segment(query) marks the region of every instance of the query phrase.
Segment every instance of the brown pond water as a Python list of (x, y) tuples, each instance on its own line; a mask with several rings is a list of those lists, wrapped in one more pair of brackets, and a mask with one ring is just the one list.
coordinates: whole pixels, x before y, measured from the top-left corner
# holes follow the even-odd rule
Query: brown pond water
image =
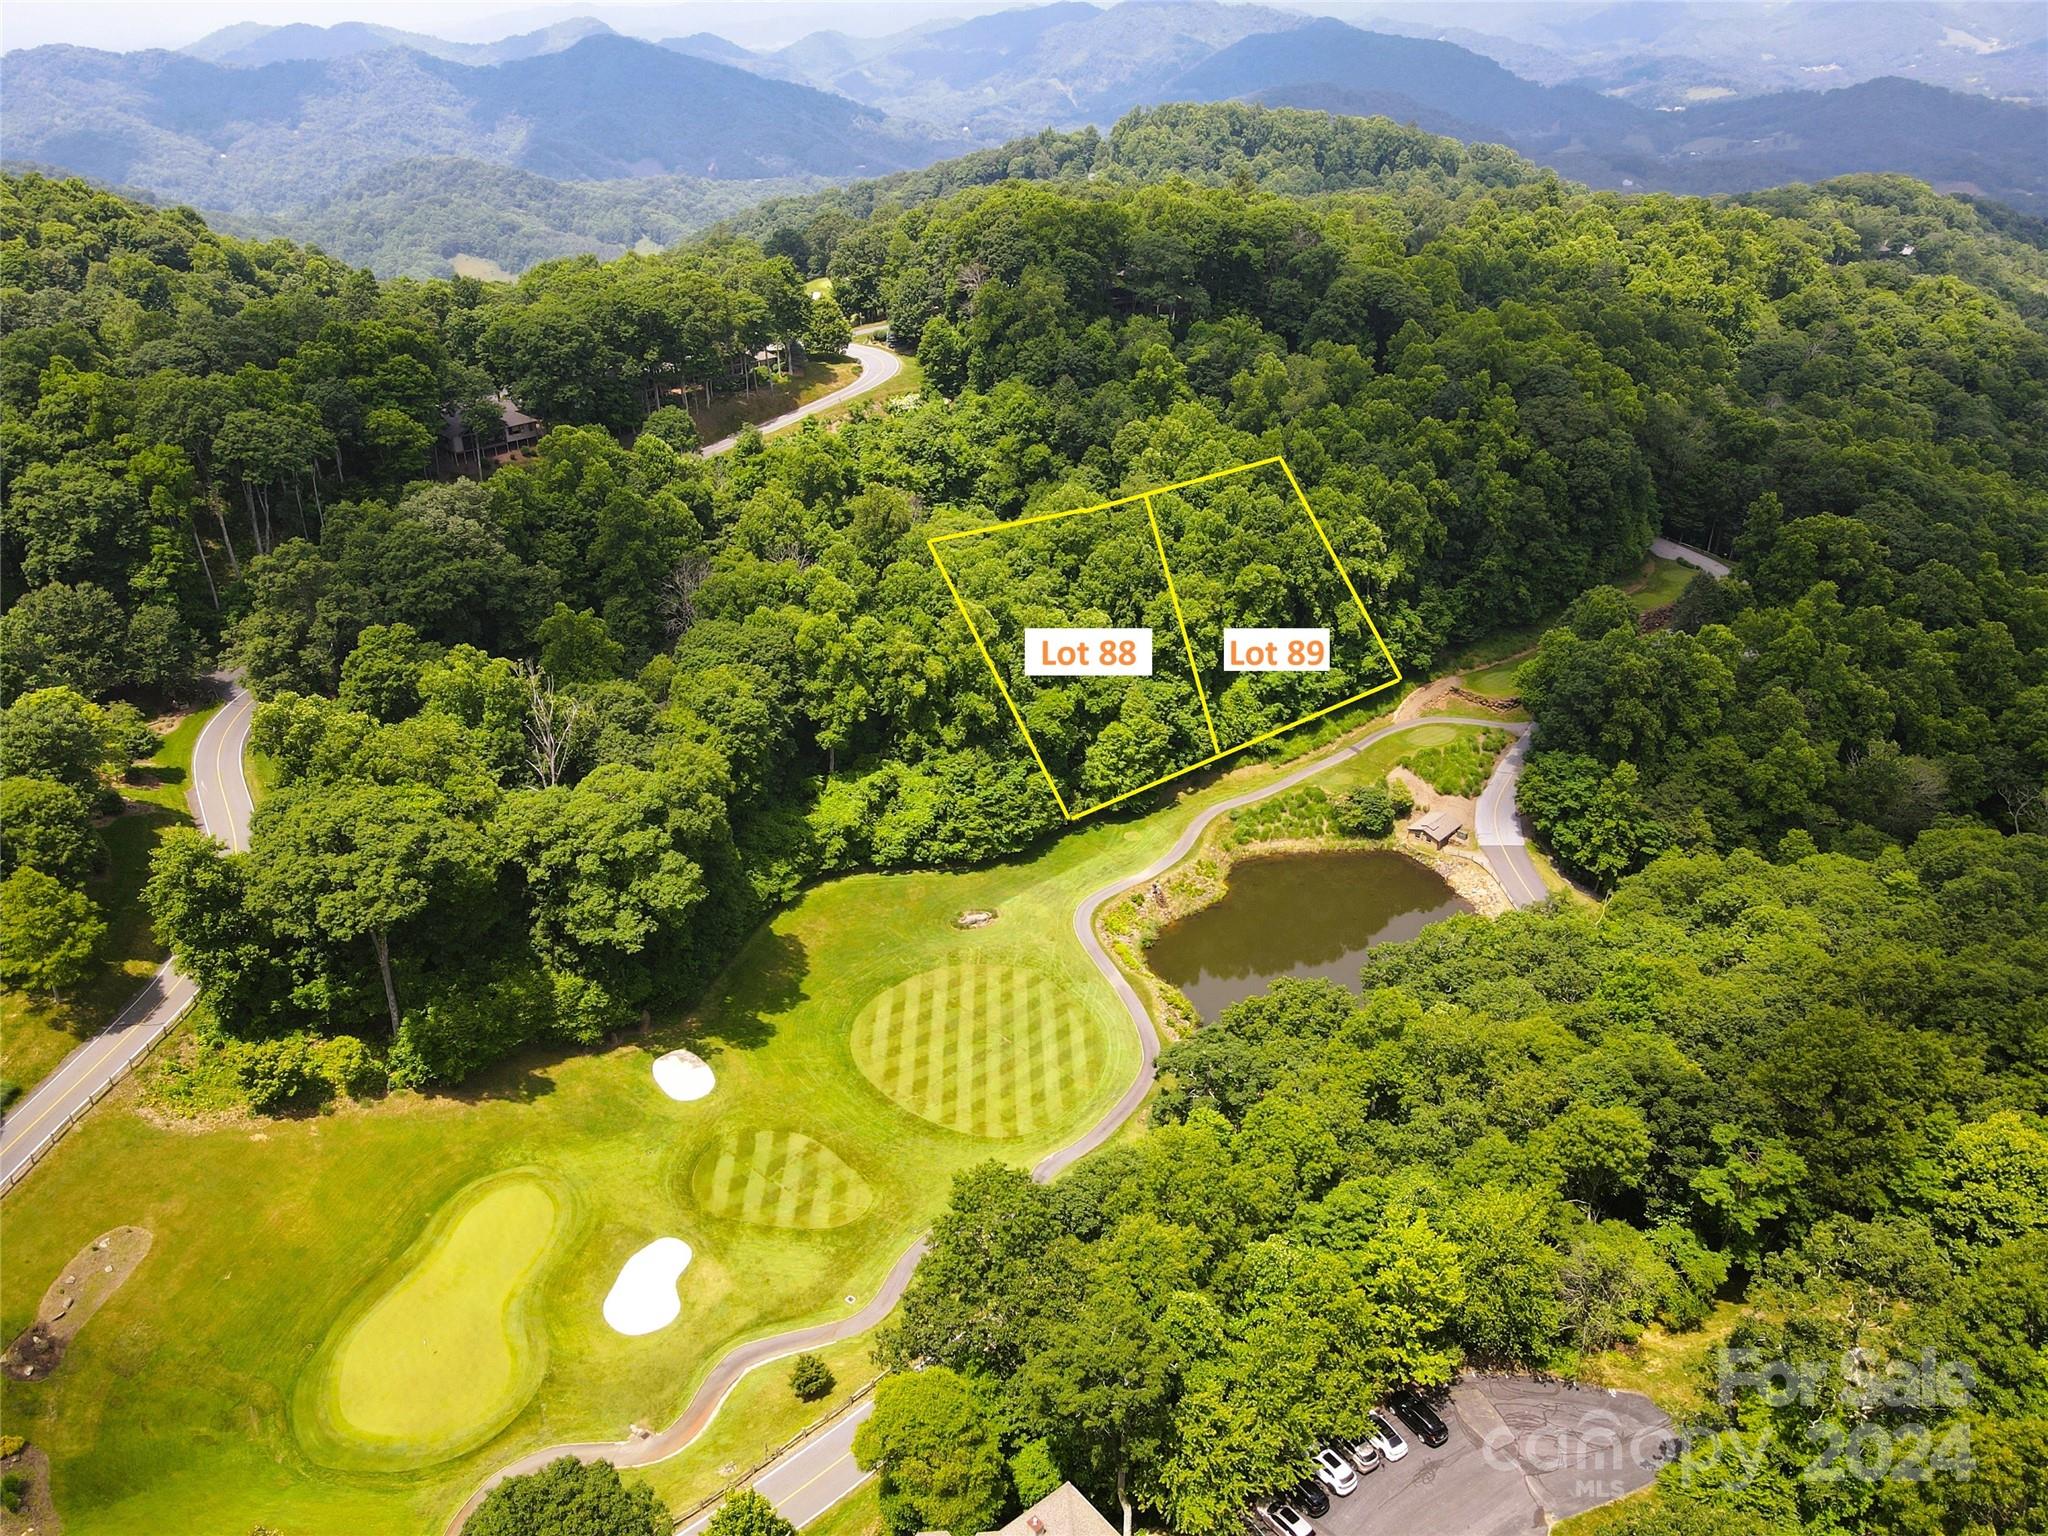
[(1396, 852), (1369, 850), (1287, 855), (1239, 860), (1231, 872), (1228, 891), (1220, 901), (1165, 926), (1145, 952), (1150, 969), (1184, 993), (1205, 1020), (1212, 1020), (1231, 1004), (1263, 992), (1279, 977), (1329, 977), (1356, 991), (1364, 952), (1373, 945), (1410, 939), (1431, 922), (1472, 910), (1434, 871)]

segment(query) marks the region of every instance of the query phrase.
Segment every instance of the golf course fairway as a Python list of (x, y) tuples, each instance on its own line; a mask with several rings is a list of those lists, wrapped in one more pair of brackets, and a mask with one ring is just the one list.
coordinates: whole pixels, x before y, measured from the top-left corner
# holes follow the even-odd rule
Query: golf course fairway
[[(195, 1124), (144, 1111), (145, 1071), (71, 1132), (71, 1143), (7, 1196), (8, 1262), (0, 1270), (0, 1327), (25, 1328), (49, 1282), (86, 1241), (124, 1222), (155, 1233), (147, 1283), (124, 1286), (47, 1382), (0, 1384), (0, 1417), (47, 1452), (67, 1536), (150, 1530), (244, 1532), (261, 1522), (297, 1536), (433, 1536), (485, 1476), (521, 1453), (570, 1440), (614, 1439), (673, 1420), (716, 1360), (739, 1341), (847, 1316), (865, 1302), (944, 1203), (954, 1175), (990, 1157), (1027, 1169), (1089, 1128), (1134, 1080), (1139, 1045), (1121, 1006), (1072, 934), (1081, 898), (1164, 853), (1200, 808), (1287, 771), (1274, 762), (1248, 764), (1146, 816), (1088, 824), (1025, 857), (974, 871), (852, 875), (815, 886), (753, 934), (692, 1012), (607, 1049), (533, 1049), (450, 1092), (396, 1095), (319, 1115)], [(673, 1323), (638, 1337), (613, 1331), (603, 1304), (629, 1258), (664, 1237), (690, 1246)], [(698, 1101), (672, 1100), (651, 1075), (653, 1060), (681, 1048), (707, 1061), (717, 1089)], [(417, 1337), (427, 1317), (461, 1331), (483, 1366), (422, 1389), (446, 1360)], [(685, 1492), (691, 1467), (682, 1458), (645, 1469), (658, 1494)], [(440, 1278), (472, 1240), (491, 1252), (459, 1287)], [(555, 1198), (553, 1235), (536, 1237), (546, 1196)], [(955, 926), (970, 910), (1000, 914), (979, 927)]]

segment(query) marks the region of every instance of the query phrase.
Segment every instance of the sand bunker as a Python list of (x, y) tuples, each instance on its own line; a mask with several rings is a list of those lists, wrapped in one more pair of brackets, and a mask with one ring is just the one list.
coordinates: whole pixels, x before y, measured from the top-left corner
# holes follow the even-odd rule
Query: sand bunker
[(651, 1067), (658, 1086), (668, 1097), (680, 1101), (693, 1101), (707, 1096), (715, 1085), (715, 1077), (711, 1069), (701, 1058), (686, 1050), (673, 1050), (656, 1059)]
[(692, 1260), (692, 1248), (680, 1239), (665, 1236), (642, 1248), (626, 1261), (603, 1304), (604, 1319), (615, 1331), (630, 1336), (649, 1334), (666, 1326), (680, 1314), (680, 1302), (675, 1283)]

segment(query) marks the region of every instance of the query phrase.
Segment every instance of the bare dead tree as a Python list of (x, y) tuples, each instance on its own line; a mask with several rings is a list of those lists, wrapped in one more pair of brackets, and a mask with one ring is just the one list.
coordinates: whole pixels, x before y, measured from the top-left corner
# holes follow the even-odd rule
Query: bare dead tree
[(700, 553), (693, 553), (680, 560), (664, 579), (657, 596), (667, 635), (672, 640), (693, 624), (697, 616), (693, 597), (709, 573), (709, 558)]
[(547, 674), (534, 664), (525, 663), (518, 670), (528, 695), (528, 711), (525, 729), (529, 747), (528, 760), (537, 781), (545, 788), (557, 787), (568, 769), (584, 720), (584, 711), (579, 701), (556, 692)]

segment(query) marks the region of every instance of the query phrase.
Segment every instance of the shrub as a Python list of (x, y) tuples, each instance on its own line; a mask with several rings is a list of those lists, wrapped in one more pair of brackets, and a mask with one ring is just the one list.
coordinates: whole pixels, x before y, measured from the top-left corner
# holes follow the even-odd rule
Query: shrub
[(0, 1460), (10, 1459), (19, 1454), (26, 1448), (28, 1442), (23, 1436), (16, 1434), (0, 1435)]
[(828, 1395), (836, 1385), (836, 1378), (828, 1366), (816, 1355), (807, 1353), (798, 1356), (793, 1363), (790, 1375), (790, 1384), (797, 1397), (806, 1402), (816, 1401)]
[(29, 1479), (20, 1473), (8, 1473), (0, 1477), (0, 1507), (11, 1513), (17, 1513), (22, 1509), (29, 1486)]
[(1383, 785), (1365, 785), (1342, 796), (1335, 803), (1335, 821), (1339, 830), (1349, 837), (1384, 838), (1391, 833), (1396, 817), (1393, 797)]

